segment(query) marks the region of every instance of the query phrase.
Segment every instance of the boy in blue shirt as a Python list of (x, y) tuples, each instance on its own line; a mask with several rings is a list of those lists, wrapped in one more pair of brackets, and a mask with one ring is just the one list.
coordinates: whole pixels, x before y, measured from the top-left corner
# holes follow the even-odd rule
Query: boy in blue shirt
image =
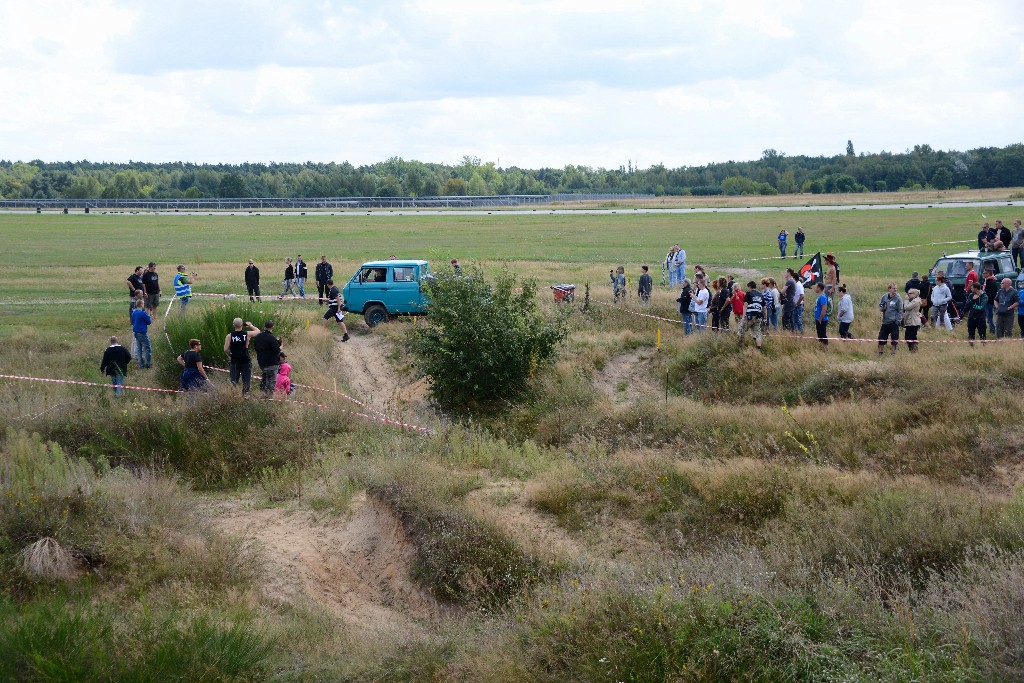
[(817, 295), (814, 310), (814, 317), (817, 336), (819, 340), (824, 346), (828, 345), (827, 333), (828, 313), (829, 300), (825, 292), (825, 283), (819, 282), (816, 286)]

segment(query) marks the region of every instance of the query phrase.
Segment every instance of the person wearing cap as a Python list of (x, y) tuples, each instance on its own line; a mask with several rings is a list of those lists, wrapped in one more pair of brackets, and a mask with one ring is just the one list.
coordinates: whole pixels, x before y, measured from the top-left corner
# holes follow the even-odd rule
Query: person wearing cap
[(315, 271), (315, 277), (317, 285), (318, 297), (318, 302), (321, 307), (324, 303), (325, 297), (331, 287), (327, 284), (333, 279), (333, 267), (327, 260), (326, 255), (321, 255), (320, 262), (316, 264)]
[(156, 262), (149, 262), (147, 269), (142, 273), (142, 282), (145, 295), (145, 309), (151, 315), (155, 314), (159, 306), (159, 297), (160, 293), (159, 278), (156, 268)]
[(251, 302), (262, 301), (260, 289), (260, 273), (258, 268), (250, 258), (248, 264), (245, 270), (244, 277), (248, 295)]
[(177, 267), (177, 272), (174, 278), (173, 283), (175, 291), (175, 296), (180, 300), (180, 308), (179, 313), (183, 314), (192, 295), (191, 286), (197, 273), (192, 273), (190, 278), (186, 273), (186, 266), (180, 263)]

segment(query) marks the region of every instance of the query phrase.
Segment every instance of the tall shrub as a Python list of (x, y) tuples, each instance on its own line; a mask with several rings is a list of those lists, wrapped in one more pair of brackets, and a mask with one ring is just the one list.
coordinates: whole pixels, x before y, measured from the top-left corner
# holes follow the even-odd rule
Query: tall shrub
[(183, 316), (177, 315), (175, 308), (168, 317), (164, 331), (152, 330), (151, 335), (159, 381), (166, 386), (177, 386), (181, 368), (176, 359), (182, 352), (188, 350), (189, 339), (199, 339), (202, 343), (202, 355), (204, 364), (222, 368), (227, 366), (228, 360), (223, 348), (225, 336), (233, 329), (232, 322), (234, 318), (239, 317), (261, 328), (267, 319), (275, 320), (274, 335), (287, 338), (297, 325), (296, 316), (282, 309), (275, 310), (268, 304), (243, 301), (229, 301), (204, 307), (196, 301)]
[(428, 313), (429, 324), (415, 332), (412, 347), (417, 366), (428, 378), (432, 397), (446, 407), (464, 410), (512, 395), (522, 390), (539, 365), (550, 362), (556, 357), (558, 345), (565, 335), (565, 313), (546, 320), (539, 311), (535, 280), (525, 280), (518, 288), (516, 276), (504, 270), (497, 275), (493, 283), (487, 281), (481, 269), (475, 268), (460, 276), (450, 272), (441, 272), (430, 287)]

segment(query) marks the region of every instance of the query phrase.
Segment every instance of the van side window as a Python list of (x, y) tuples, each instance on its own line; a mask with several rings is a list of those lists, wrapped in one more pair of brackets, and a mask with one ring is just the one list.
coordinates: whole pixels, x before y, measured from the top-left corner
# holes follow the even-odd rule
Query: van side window
[(415, 281), (415, 269), (411, 267), (394, 267), (393, 272), (394, 282), (411, 282)]
[(386, 282), (386, 268), (363, 268), (361, 272), (361, 280), (364, 282)]

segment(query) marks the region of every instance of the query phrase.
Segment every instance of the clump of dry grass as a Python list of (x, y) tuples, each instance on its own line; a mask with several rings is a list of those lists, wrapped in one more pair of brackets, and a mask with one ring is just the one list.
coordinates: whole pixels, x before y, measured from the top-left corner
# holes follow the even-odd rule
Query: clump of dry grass
[(22, 561), (22, 568), (25, 573), (33, 577), (51, 581), (69, 581), (77, 577), (78, 571), (78, 564), (73, 554), (62, 546), (57, 540), (51, 537), (45, 537), (27, 546), (19, 553)]

